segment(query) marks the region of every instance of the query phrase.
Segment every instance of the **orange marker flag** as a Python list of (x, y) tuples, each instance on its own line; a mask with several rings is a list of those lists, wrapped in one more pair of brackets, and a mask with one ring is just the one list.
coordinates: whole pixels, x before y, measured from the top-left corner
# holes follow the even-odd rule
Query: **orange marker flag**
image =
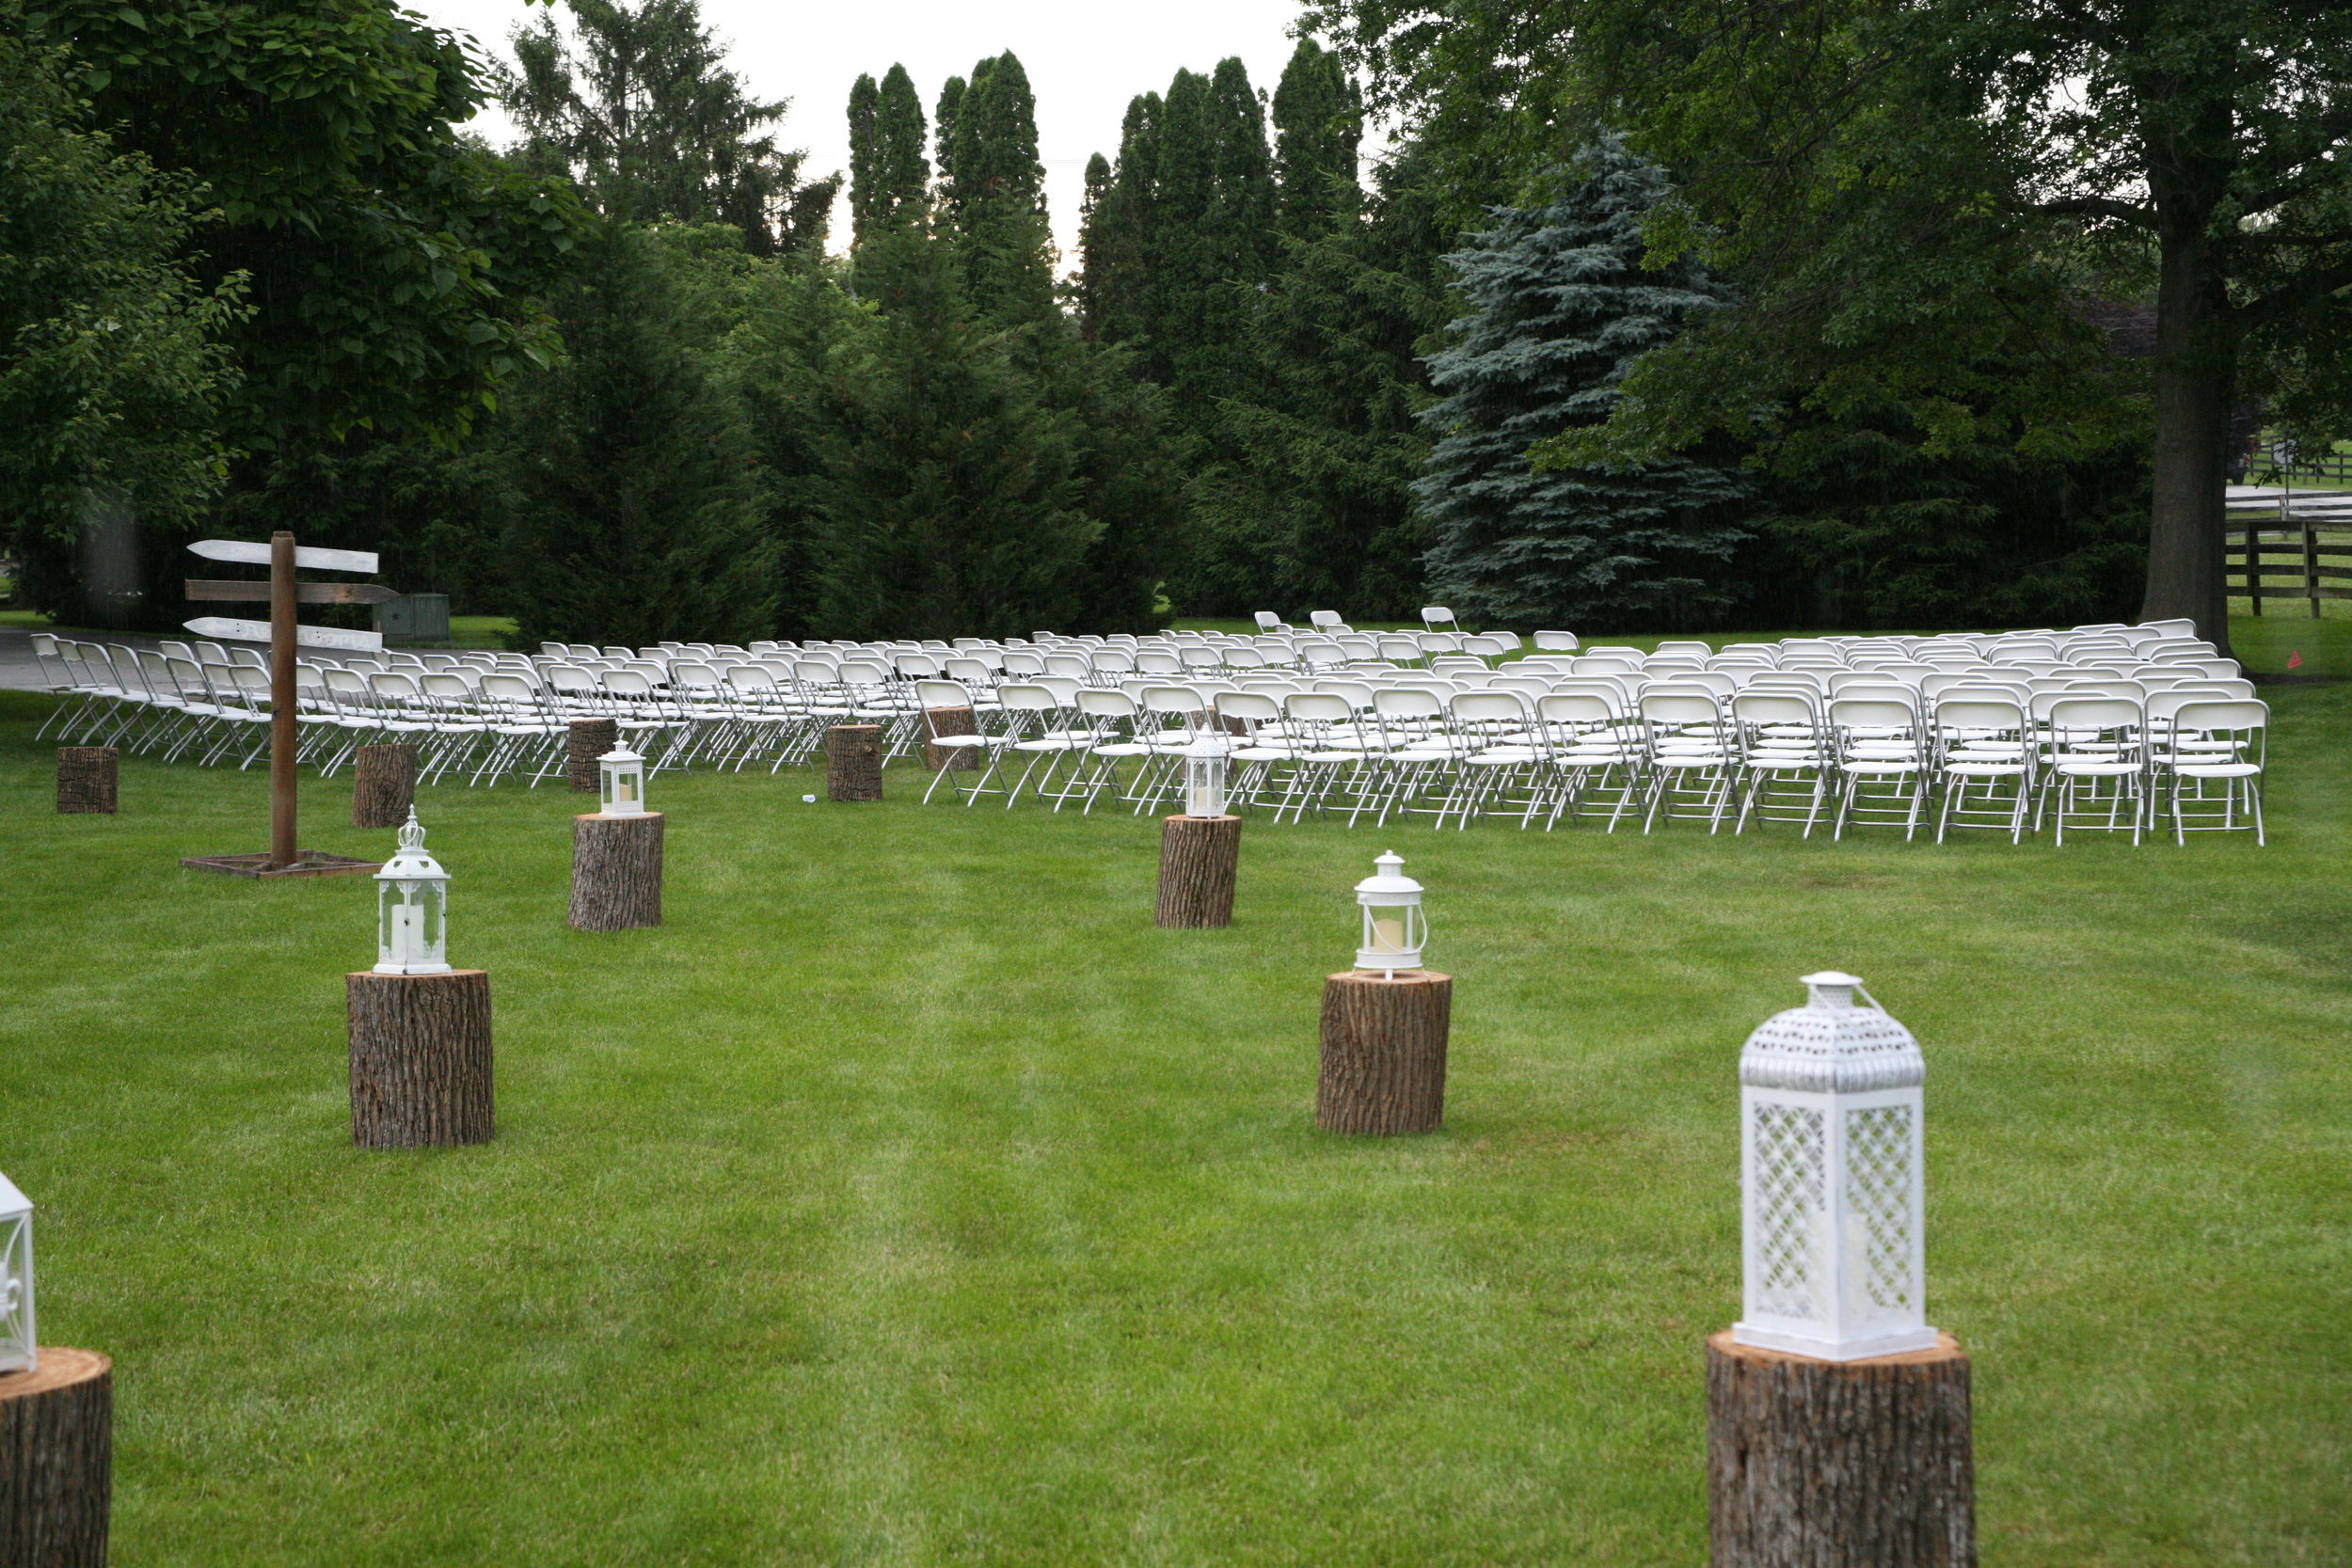
[(2303, 661), (2298, 650), (2291, 651), (2286, 669), (2292, 670), (2300, 667)]

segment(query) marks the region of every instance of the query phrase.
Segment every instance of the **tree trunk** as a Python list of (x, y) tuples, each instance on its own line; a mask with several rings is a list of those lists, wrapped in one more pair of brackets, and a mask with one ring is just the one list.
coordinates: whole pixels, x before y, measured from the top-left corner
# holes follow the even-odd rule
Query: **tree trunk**
[(103, 1354), (46, 1345), (39, 1349), (34, 1370), (0, 1375), (0, 1568), (103, 1568), (107, 1555), (111, 1488), (111, 1359)]
[(491, 1007), (486, 972), (462, 970), (441, 974), (394, 975), (365, 972), (347, 974), (352, 1118), (355, 1142), (363, 1148), (393, 1148), (489, 1142), (494, 1131)]
[(605, 931), (657, 927), (660, 924), (664, 816), (660, 812), (629, 816), (592, 814), (576, 816), (573, 869), (569, 920), (576, 930)]
[(2160, 266), (2157, 300), (2156, 419), (2150, 545), (2141, 620), (2190, 618), (2201, 635), (2224, 653), (2229, 651), (2225, 515), (2230, 411), (2234, 393), (2235, 361), (2228, 339), (2230, 305), (2217, 254), (2206, 231), (2212, 203), (2167, 188), (2174, 182), (2151, 171), (2159, 212)]
[(931, 771), (977, 769), (980, 765), (979, 747), (936, 747), (929, 743), (930, 738), (948, 735), (974, 735), (978, 733), (974, 710), (967, 706), (926, 709), (925, 714), (926, 736), (925, 757), (927, 766)]
[(1843, 1364), (1736, 1344), (1726, 1330), (1707, 1341), (1708, 1519), (1714, 1568), (1969, 1568), (1976, 1562), (1969, 1363), (1949, 1334), (1934, 1349)]
[(1234, 898), (1241, 818), (1237, 816), (1198, 817), (1179, 815), (1165, 817), (1154, 925), (1170, 928), (1203, 928), (1230, 927)]
[(573, 720), (569, 724), (567, 768), (570, 788), (575, 792), (597, 793), (601, 788), (597, 759), (619, 745), (618, 722), (611, 719)]
[(827, 780), (829, 798), (834, 801), (866, 801), (882, 800), (882, 727), (877, 725), (838, 725), (827, 731)]
[(1374, 973), (1356, 971), (1328, 975), (1323, 1000), (1316, 1124), (1326, 1131), (1382, 1135), (1436, 1130), (1441, 1125), (1450, 1018), (1451, 976), (1432, 971), (1402, 971), (1391, 980)]
[(366, 745), (356, 750), (352, 825), (357, 828), (396, 828), (404, 825), (413, 803), (418, 768), (418, 752), (411, 743)]
[(67, 747), (58, 749), (56, 808), (58, 814), (116, 814), (118, 809), (118, 749), (111, 747)]

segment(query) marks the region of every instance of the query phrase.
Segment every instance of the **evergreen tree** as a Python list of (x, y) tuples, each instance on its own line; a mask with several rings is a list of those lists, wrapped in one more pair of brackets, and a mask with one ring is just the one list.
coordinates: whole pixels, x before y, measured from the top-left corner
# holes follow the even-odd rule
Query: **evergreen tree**
[(1090, 339), (1135, 345), (1142, 372), (1164, 382), (1164, 368), (1154, 358), (1148, 340), (1150, 322), (1148, 252), (1159, 182), (1160, 131), (1165, 104), (1157, 93), (1147, 93), (1132, 99), (1125, 114), (1119, 154), (1099, 195), (1092, 199), (1082, 229), (1081, 294), (1085, 305), (1085, 331)]
[(957, 199), (954, 184), (953, 163), (954, 128), (961, 102), (967, 90), (965, 78), (950, 75), (944, 84), (936, 103), (933, 123), (935, 141), (935, 161), (939, 177), (934, 198), (940, 206), (952, 209)]
[(1024, 69), (1014, 54), (980, 60), (956, 103), (951, 131), (943, 119), (945, 214), (957, 238), (964, 287), (978, 321), (1000, 323), (1041, 320), (1054, 311), (1054, 251), (1043, 192), (1043, 168), (1039, 161), (1034, 98)]
[(1450, 325), (1458, 341), (1428, 358), (1428, 376), (1442, 399), (1423, 416), (1440, 435), (1416, 491), (1437, 534), (1426, 558), (1431, 595), (1470, 618), (1519, 626), (1692, 623), (1729, 604), (1723, 564), (1741, 539), (1751, 487), (1734, 468), (1682, 455), (1628, 467), (1532, 468), (1527, 450), (1536, 440), (1606, 420), (1625, 373), (1644, 352), (1672, 340), (1691, 317), (1721, 306), (1726, 294), (1687, 256), (1661, 269), (1645, 267), (1642, 219), (1669, 191), (1663, 175), (1606, 135), (1588, 150), (1561, 197), (1543, 209), (1491, 209), (1495, 226), (1448, 259), (1471, 312)]
[(1287, 236), (1310, 236), (1356, 218), (1361, 198), (1358, 183), (1359, 150), (1362, 132), (1361, 91), (1348, 79), (1337, 55), (1323, 50), (1311, 38), (1302, 38), (1283, 72), (1272, 101), (1272, 119), (1279, 135), (1275, 167), (1279, 229)]

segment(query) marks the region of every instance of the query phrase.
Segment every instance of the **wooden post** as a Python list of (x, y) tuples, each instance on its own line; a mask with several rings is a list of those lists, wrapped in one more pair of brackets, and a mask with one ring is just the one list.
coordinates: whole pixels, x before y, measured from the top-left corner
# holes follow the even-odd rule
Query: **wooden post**
[(2321, 589), (2318, 560), (2315, 520), (2307, 515), (2302, 526), (2303, 562), (2311, 617), (2314, 619), (2322, 618)]
[(487, 974), (481, 970), (461, 970), (440, 974), (395, 975), (363, 972), (347, 974), (352, 1129), (358, 1147), (374, 1149), (489, 1142), (494, 1131), (491, 1007)]
[(106, 1561), (111, 1492), (111, 1359), (103, 1354), (56, 1346), (41, 1346), (32, 1370), (0, 1374), (0, 1568), (103, 1568)]
[(597, 758), (618, 746), (619, 735), (617, 721), (611, 719), (574, 720), (569, 723), (567, 764), (569, 785), (573, 792), (597, 793), (601, 789)]
[(61, 814), (116, 814), (118, 809), (118, 749), (111, 747), (67, 747), (58, 749), (56, 810)]
[(1211, 928), (1231, 926), (1234, 899), (1241, 817), (1232, 815), (1210, 817), (1177, 815), (1165, 817), (1154, 920), (1155, 926), (1169, 928)]
[(1707, 1341), (1708, 1522), (1714, 1568), (1972, 1568), (1976, 1562), (1969, 1363), (1949, 1334), (1933, 1350), (1840, 1363), (1739, 1345), (1725, 1330)]
[(926, 735), (925, 755), (926, 765), (931, 771), (977, 769), (980, 765), (979, 747), (937, 747), (929, 742), (939, 736), (952, 735), (974, 735), (978, 733), (974, 710), (967, 706), (926, 709), (924, 717)]
[(1353, 971), (1328, 975), (1323, 1000), (1316, 1125), (1325, 1131), (1382, 1135), (1436, 1130), (1441, 1125), (1450, 1018), (1451, 976), (1432, 971), (1401, 971), (1391, 980), (1375, 972)]
[(418, 769), (418, 756), (415, 745), (405, 743), (362, 746), (357, 749), (351, 825), (359, 828), (397, 828), (405, 822), (412, 805)]
[(827, 731), (827, 781), (829, 799), (835, 802), (879, 800), (882, 799), (882, 727), (878, 725), (835, 725)]
[(660, 923), (664, 815), (656, 811), (636, 816), (580, 815), (576, 818), (569, 922), (576, 930), (605, 931), (658, 927)]

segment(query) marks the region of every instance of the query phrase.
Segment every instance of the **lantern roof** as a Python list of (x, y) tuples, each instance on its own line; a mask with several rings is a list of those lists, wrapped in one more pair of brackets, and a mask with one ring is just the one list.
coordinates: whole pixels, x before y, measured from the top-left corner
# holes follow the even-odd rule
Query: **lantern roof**
[[(1916, 1086), (1924, 1082), (1924, 1060), (1914, 1035), (1869, 998), (1857, 977), (1835, 970), (1803, 976), (1809, 992), (1806, 1005), (1773, 1015), (1750, 1036), (1740, 1056), (1740, 1079), (1744, 1085), (1808, 1092), (1852, 1092)], [(1855, 1006), (1853, 998), (1858, 991), (1868, 1006)]]
[(643, 755), (628, 748), (625, 742), (617, 742), (612, 750), (602, 754), (596, 759), (600, 762), (609, 762), (621, 763), (644, 760)]
[(1419, 895), (1424, 891), (1421, 883), (1401, 874), (1403, 859), (1391, 850), (1375, 858), (1376, 874), (1359, 882), (1355, 888), (1359, 895)]
[(29, 1198), (9, 1180), (4, 1173), (0, 1173), (0, 1217), (9, 1217), (30, 1212), (33, 1207)]
[(419, 821), (412, 803), (406, 822), (398, 831), (398, 850), (374, 876), (379, 880), (449, 879), (449, 874), (424, 847), (425, 831)]

